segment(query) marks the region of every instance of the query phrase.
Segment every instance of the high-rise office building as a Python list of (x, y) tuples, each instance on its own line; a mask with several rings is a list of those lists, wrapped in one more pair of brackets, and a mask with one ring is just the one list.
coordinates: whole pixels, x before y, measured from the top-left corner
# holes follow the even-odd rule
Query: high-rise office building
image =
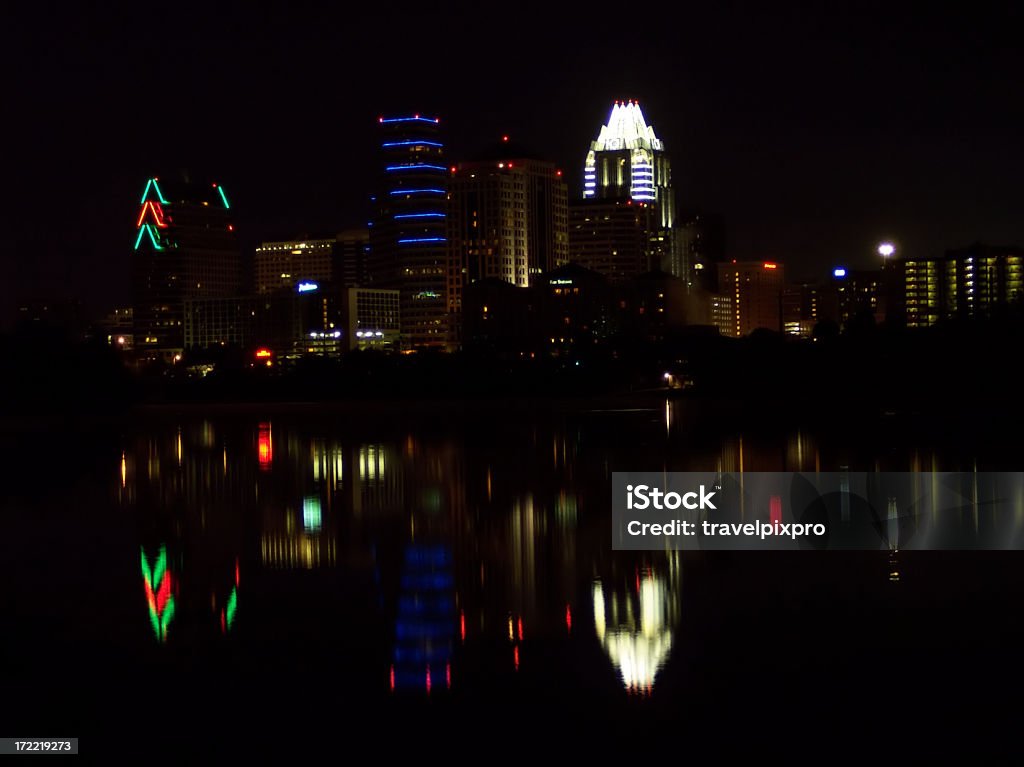
[(447, 210), (449, 169), (444, 160), (444, 148), (439, 135), (439, 117), (417, 115), (381, 117), (379, 121), (381, 172), (376, 199), (376, 212), (370, 232), (368, 260), (368, 287), (399, 290), (400, 296), (400, 316), (403, 349), (446, 348), (449, 342), (448, 305), (446, 294), (448, 277)]
[(450, 249), (450, 267), (448, 286), (449, 310), (453, 318), (453, 328), (459, 327), (463, 286), (479, 280), (496, 278), (519, 287), (530, 287), (540, 275), (566, 263), (568, 259), (568, 192), (561, 173), (553, 163), (541, 160), (506, 140), (473, 161), (459, 163), (451, 177), (448, 238)]
[(335, 239), (296, 238), (285, 241), (263, 242), (256, 248), (254, 262), (255, 293), (262, 294), (281, 289), (294, 289), (299, 282), (331, 282), (334, 278), (334, 263)]
[(184, 346), (184, 307), (187, 299), (238, 295), (240, 291), (241, 259), (229, 202), (223, 187), (216, 183), (196, 184), (178, 180), (151, 178), (145, 185), (137, 217), (132, 270), (134, 307), (133, 312), (135, 350), (139, 357), (172, 359), (180, 355)]
[(728, 335), (743, 336), (757, 329), (768, 329), (778, 332), (782, 330), (781, 321), (782, 292), (784, 284), (784, 265), (773, 262), (734, 262), (718, 264), (718, 277), (720, 292), (732, 297), (732, 321)]

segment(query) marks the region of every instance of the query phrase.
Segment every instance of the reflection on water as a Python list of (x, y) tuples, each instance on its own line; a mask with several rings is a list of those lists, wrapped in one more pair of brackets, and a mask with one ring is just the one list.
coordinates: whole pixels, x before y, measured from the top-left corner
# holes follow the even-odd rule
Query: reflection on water
[(637, 571), (634, 583), (603, 584), (599, 577), (593, 584), (593, 608), (596, 633), (628, 691), (643, 694), (651, 694), (657, 673), (668, 659), (673, 637), (673, 629), (679, 618), (681, 569), (680, 552), (669, 552), (662, 567)]
[(169, 626), (175, 612), (174, 578), (171, 571), (168, 567), (166, 546), (161, 546), (154, 562), (151, 563), (143, 548), (141, 560), (142, 572), (150, 620), (156, 638), (161, 642), (166, 640)]
[[(667, 401), (657, 407), (530, 418), (505, 417), (406, 425), (399, 419), (282, 417), (199, 419), (141, 426), (125, 437), (109, 476), (118, 504), (130, 515), (140, 548), (145, 603), (139, 602), (138, 621), (147, 621), (158, 644), (200, 651), (212, 641), (277, 641), (284, 621), (296, 634), (329, 642), (333, 633), (364, 631), (367, 672), (381, 691), (435, 694), (473, 684), (547, 670), (564, 647), (569, 656), (560, 672), (594, 684), (617, 677), (620, 691), (653, 696), (664, 672), (684, 648), (684, 556), (677, 552), (626, 553), (610, 551), (610, 479), (615, 470), (822, 471), (872, 468), (935, 470), (941, 463), (936, 451), (910, 446), (896, 451), (824, 441), (802, 428), (785, 435), (711, 435), (691, 429), (684, 403)], [(898, 512), (893, 501), (889, 509), (891, 552), (879, 552), (878, 581), (900, 581)], [(240, 610), (240, 571), (247, 571), (246, 601)]]
[(449, 547), (442, 545), (409, 544), (405, 552), (395, 630), (395, 642), (389, 676), (389, 683), (392, 690), (404, 688), (421, 688), (430, 694), (435, 684), (451, 688), (451, 660), (454, 647), (455, 621), (454, 580), (452, 569), (452, 553)]

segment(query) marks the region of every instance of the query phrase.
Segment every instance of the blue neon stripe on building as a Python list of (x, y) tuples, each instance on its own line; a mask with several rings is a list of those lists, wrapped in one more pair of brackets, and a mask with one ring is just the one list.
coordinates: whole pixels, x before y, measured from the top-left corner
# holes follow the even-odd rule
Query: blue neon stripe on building
[(389, 195), (395, 196), (395, 195), (418, 194), (446, 194), (445, 190), (439, 189), (424, 188), (422, 189), (401, 189), (390, 191)]
[(432, 243), (430, 242), (446, 242), (446, 238), (440, 237), (433, 237), (429, 238), (409, 238), (399, 239), (397, 242), (401, 244)]
[(428, 118), (417, 116), (413, 116), (410, 117), (383, 118), (379, 121), (383, 124), (405, 122), (424, 122), (433, 124), (439, 122), (439, 118)]
[(426, 169), (442, 171), (446, 171), (449, 169), (444, 166), (442, 166), (427, 164), (415, 164), (411, 165), (396, 165), (388, 166), (384, 169), (389, 172), (394, 171), (400, 171)]
[(443, 147), (442, 143), (424, 140), (408, 140), (404, 141), (384, 142), (381, 147), (389, 148), (387, 147), (406, 146), (420, 146), (418, 145), (437, 147)]

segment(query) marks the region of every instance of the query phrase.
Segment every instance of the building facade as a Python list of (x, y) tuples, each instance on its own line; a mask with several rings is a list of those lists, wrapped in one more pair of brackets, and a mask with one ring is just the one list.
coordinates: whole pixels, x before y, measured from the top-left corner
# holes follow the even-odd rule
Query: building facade
[(800, 338), (811, 338), (819, 317), (819, 290), (817, 286), (806, 283), (798, 283), (784, 286), (782, 294), (782, 330), (786, 336)]
[(367, 267), (367, 261), (369, 253), (369, 228), (354, 228), (341, 231), (337, 235), (335, 243), (335, 280), (346, 288), (365, 286), (368, 282)]
[(691, 287), (713, 292), (718, 290), (717, 279), (717, 264), (725, 261), (726, 245), (726, 235), (725, 222), (721, 216), (696, 210), (681, 211), (676, 217), (673, 235), (672, 263), (666, 270), (686, 280)]
[(261, 294), (283, 289), (293, 289), (299, 282), (331, 282), (335, 276), (334, 264), (335, 240), (298, 238), (292, 240), (260, 243), (255, 252), (253, 270), (256, 294)]
[(998, 247), (976, 244), (971, 247), (948, 251), (943, 263), (943, 281), (944, 315), (951, 317), (970, 318), (987, 316), (998, 306), (1024, 301), (1024, 249), (1012, 247)]
[(941, 258), (902, 258), (896, 264), (903, 314), (908, 327), (927, 327), (945, 320), (978, 318), (988, 316), (997, 308), (1024, 300), (1024, 249), (1015, 247), (998, 247), (977, 243), (969, 247), (949, 251)]
[(574, 199), (569, 207), (569, 260), (605, 275), (611, 282), (620, 282), (659, 267), (652, 258), (654, 252), (651, 241), (651, 233), (659, 219), (656, 203), (635, 203), (629, 199)]
[(386, 351), (398, 350), (400, 343), (401, 328), (400, 315), (400, 291), (354, 287), (345, 289), (343, 294), (342, 311), (343, 326), (342, 333), (347, 350), (362, 349), (374, 349)]
[(782, 293), (785, 282), (783, 264), (774, 262), (734, 262), (718, 264), (718, 278), (720, 293), (732, 297), (732, 315), (728, 335), (735, 336), (744, 336), (758, 329), (766, 329), (778, 332), (782, 331), (781, 316)]

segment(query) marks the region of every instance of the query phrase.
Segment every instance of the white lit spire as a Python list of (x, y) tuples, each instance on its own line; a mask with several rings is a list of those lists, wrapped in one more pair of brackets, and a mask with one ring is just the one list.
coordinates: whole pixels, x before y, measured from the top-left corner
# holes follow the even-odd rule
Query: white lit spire
[(592, 151), (600, 151), (626, 149), (634, 149), (663, 150), (662, 142), (656, 136), (653, 126), (648, 126), (638, 102), (631, 100), (624, 103), (616, 101), (613, 107), (607, 124), (602, 127), (598, 137), (592, 146)]
[(674, 202), (671, 187), (669, 163), (662, 141), (656, 136), (653, 126), (648, 125), (638, 102), (630, 100), (625, 102), (615, 101), (606, 124), (601, 127), (598, 137), (591, 144), (585, 160), (583, 197), (587, 199), (628, 197), (632, 200), (643, 203), (657, 202), (660, 206), (663, 228), (672, 228), (674, 213)]

